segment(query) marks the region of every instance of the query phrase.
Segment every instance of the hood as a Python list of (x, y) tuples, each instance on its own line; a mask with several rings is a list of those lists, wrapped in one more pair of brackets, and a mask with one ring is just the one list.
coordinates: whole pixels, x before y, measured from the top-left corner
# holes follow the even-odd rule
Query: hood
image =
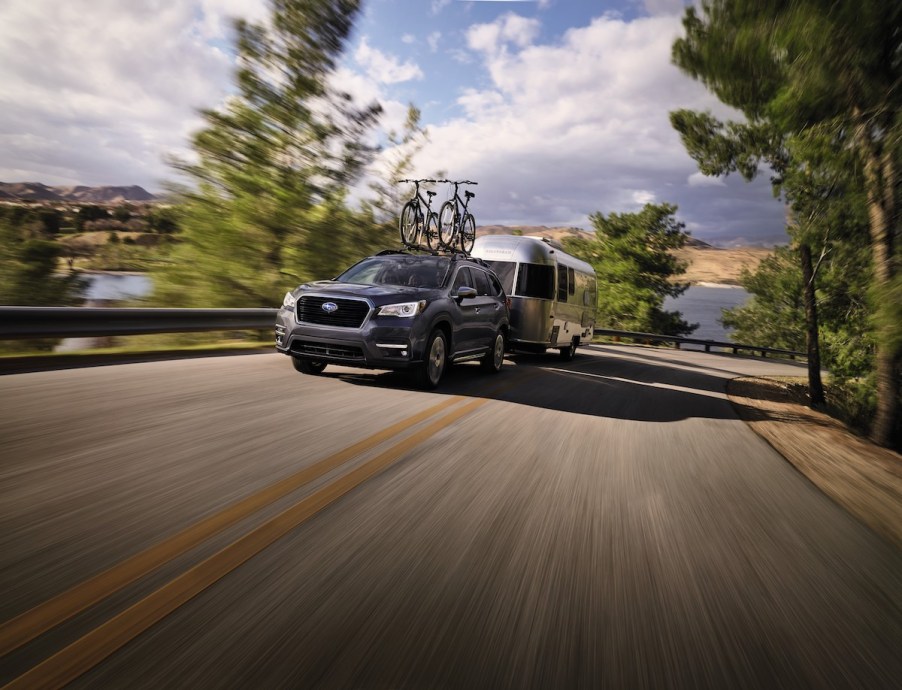
[(298, 297), (306, 293), (314, 293), (339, 297), (358, 297), (369, 298), (375, 303), (384, 304), (392, 302), (412, 301), (420, 299), (424, 299), (438, 291), (438, 288), (423, 288), (392, 285), (379, 285), (346, 283), (334, 281), (316, 281), (300, 285), (294, 294)]

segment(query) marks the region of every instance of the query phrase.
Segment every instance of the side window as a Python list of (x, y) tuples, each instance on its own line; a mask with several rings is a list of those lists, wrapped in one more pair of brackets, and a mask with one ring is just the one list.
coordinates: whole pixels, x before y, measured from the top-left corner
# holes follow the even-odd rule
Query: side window
[(466, 286), (469, 287), (474, 287), (468, 267), (461, 267), (455, 277), (452, 287), (452, 291), (456, 291), (460, 287)]
[(503, 293), (503, 287), (500, 282), (498, 278), (494, 275), (489, 275), (490, 284), (492, 294), (496, 296), (501, 296)]
[(568, 294), (572, 296), (576, 294), (576, 283), (575, 272), (573, 268), (567, 268), (568, 280)]
[(594, 283), (590, 281), (587, 286), (583, 293), (583, 302), (585, 306), (598, 306), (594, 304), (596, 298), (595, 293), (595, 287)]
[(564, 266), (559, 266), (558, 269), (557, 298), (558, 301), (566, 301), (568, 292), (567, 274), (567, 270)]
[(501, 261), (489, 261), (488, 263), (500, 281), (504, 291), (508, 294), (513, 294), (514, 278), (517, 264), (513, 262)]
[(487, 274), (483, 271), (478, 269), (471, 269), (470, 272), (475, 281), (475, 286), (477, 290), (477, 294), (481, 296), (487, 296), (491, 294), (491, 292)]

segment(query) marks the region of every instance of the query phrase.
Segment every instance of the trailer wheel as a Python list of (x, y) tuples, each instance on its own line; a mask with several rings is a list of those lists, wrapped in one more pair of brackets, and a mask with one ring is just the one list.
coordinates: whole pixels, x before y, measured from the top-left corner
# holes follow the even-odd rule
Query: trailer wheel
[(561, 360), (566, 361), (571, 361), (574, 359), (578, 343), (578, 338), (573, 338), (570, 345), (559, 349), (559, 353)]

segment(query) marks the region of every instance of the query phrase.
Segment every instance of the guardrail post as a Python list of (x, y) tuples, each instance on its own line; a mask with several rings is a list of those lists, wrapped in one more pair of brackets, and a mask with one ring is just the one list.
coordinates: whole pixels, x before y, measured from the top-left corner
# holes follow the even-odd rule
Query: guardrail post
[(705, 343), (705, 352), (710, 352), (710, 347), (711, 347), (710, 343)]

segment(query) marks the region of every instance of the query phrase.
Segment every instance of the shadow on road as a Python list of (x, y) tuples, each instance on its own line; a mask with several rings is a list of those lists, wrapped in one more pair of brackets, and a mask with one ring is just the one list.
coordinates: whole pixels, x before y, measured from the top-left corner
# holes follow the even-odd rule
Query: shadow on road
[[(448, 370), (436, 394), (481, 397), (566, 413), (645, 422), (673, 422), (691, 418), (738, 419), (737, 412), (725, 395), (727, 380), (745, 374), (740, 370), (729, 368), (730, 355), (724, 355), (724, 368), (697, 364), (676, 353), (672, 358), (593, 347), (582, 352), (571, 362), (563, 362), (555, 354), (535, 355), (517, 353), (508, 356), (500, 376), (486, 376), (475, 363), (456, 365)], [(327, 372), (322, 375), (356, 385), (417, 390), (409, 375), (396, 372)], [(769, 413), (749, 408), (748, 415), (765, 415)]]

